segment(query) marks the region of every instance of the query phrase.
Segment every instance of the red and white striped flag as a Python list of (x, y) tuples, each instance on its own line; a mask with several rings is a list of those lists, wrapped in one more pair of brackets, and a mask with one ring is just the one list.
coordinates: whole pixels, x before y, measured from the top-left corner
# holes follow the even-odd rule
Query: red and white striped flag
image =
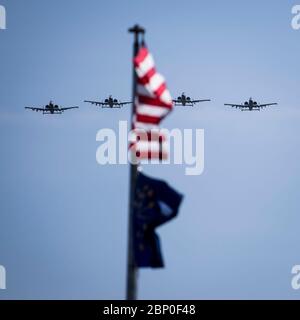
[(137, 76), (137, 90), (135, 100), (135, 111), (133, 120), (133, 124), (135, 135), (134, 143), (132, 145), (131, 150), (134, 151), (139, 159), (165, 159), (169, 156), (163, 151), (163, 145), (166, 137), (159, 133), (159, 124), (171, 111), (173, 107), (172, 99), (163, 76), (156, 71), (155, 64), (152, 56), (146, 47), (143, 46), (139, 51), (137, 55), (134, 59), (134, 64)]

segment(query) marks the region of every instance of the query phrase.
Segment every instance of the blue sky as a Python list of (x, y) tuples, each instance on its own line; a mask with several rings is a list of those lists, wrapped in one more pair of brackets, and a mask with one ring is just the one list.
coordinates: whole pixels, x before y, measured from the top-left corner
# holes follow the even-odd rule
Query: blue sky
[[(212, 102), (189, 109), (177, 108), (164, 123), (166, 128), (199, 128), (205, 130), (205, 171), (200, 177), (184, 176), (184, 166), (154, 166), (145, 168), (146, 173), (165, 179), (185, 195), (179, 217), (159, 230), (167, 268), (160, 270), (141, 270), (139, 277), (139, 299), (231, 299), (300, 298), (300, 292), (291, 288), (291, 268), (300, 261), (298, 244), (300, 240), (299, 191), (300, 175), (299, 171), (300, 113), (299, 73), (300, 31), (294, 31), (291, 27), (293, 1), (173, 1), (101, 1), (91, 0), (84, 2), (26, 0), (0, 0), (7, 10), (7, 30), (0, 32), (0, 143), (1, 149), (0, 172), (0, 263), (7, 269), (7, 291), (0, 291), (0, 299), (124, 299), (125, 288), (127, 226), (128, 166), (98, 166), (95, 157), (97, 148), (96, 133), (101, 128), (117, 129), (119, 120), (129, 120), (130, 110), (101, 110), (82, 103), (83, 99), (101, 99), (112, 93), (125, 101), (131, 96), (131, 68), (132, 38), (127, 32), (127, 28), (138, 22), (147, 28), (147, 43), (155, 58), (160, 72), (166, 77), (171, 94), (175, 97), (183, 91), (196, 98), (211, 98)], [(68, 112), (61, 116), (48, 117), (25, 111), (24, 106), (45, 105), (50, 99), (64, 106), (80, 105), (80, 109)], [(262, 103), (277, 101), (281, 106), (266, 111), (249, 113), (225, 108), (224, 103), (241, 103), (251, 96)]]

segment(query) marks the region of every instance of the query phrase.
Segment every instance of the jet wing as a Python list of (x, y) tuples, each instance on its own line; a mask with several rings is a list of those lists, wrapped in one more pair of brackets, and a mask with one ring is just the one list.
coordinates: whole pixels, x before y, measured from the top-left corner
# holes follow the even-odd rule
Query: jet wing
[(86, 100), (83, 102), (89, 103), (93, 105), (100, 106), (104, 106), (109, 104), (104, 102), (92, 101)]
[[(183, 101), (179, 100), (172, 100), (176, 107), (178, 105), (183, 105)], [(187, 102), (186, 103), (187, 105)]]
[(206, 99), (202, 100), (193, 100), (189, 102), (191, 103), (195, 103), (208, 102), (212, 100), (209, 99)]
[(60, 108), (59, 111), (63, 111), (73, 109), (77, 109), (80, 107), (75, 106), (77, 107), (70, 107), (64, 108)]
[(47, 109), (41, 108), (29, 107), (25, 107), (25, 109), (28, 109), (34, 111), (44, 111)]
[(250, 106), (235, 104), (224, 104), (225, 106), (229, 106), (239, 108), (247, 108)]
[(267, 104), (261, 104), (256, 107), (258, 107), (263, 108), (268, 106), (279, 105), (276, 103), (271, 103)]
[(119, 103), (118, 104), (118, 105), (122, 106), (125, 105), (134, 103), (132, 102), (121, 102)]

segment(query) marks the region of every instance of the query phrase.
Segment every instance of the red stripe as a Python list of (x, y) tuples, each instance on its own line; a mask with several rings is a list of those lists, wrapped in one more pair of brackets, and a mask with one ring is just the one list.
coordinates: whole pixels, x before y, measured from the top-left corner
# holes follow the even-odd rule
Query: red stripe
[(165, 81), (164, 83), (162, 83), (160, 87), (154, 92), (155, 95), (159, 97), (163, 94), (164, 91), (168, 89), (167, 88)]
[(146, 115), (136, 114), (136, 121), (139, 122), (148, 123), (158, 125), (160, 122), (162, 118), (160, 117), (148, 116)]
[(140, 104), (144, 104), (154, 106), (164, 107), (170, 109), (172, 108), (172, 103), (168, 104), (164, 102), (158, 98), (154, 98), (147, 96), (138, 95), (138, 99)]
[(134, 65), (137, 67), (145, 60), (149, 53), (148, 49), (144, 47), (142, 47), (139, 51), (137, 56), (134, 59)]
[(149, 83), (151, 78), (156, 74), (156, 70), (155, 67), (151, 68), (143, 77), (139, 78), (138, 79), (138, 83), (142, 85), (145, 85)]

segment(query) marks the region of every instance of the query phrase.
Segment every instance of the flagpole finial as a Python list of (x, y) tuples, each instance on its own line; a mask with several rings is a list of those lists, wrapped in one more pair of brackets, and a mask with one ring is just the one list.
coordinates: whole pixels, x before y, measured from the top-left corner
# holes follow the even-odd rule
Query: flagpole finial
[(135, 25), (127, 31), (130, 33), (139, 34), (145, 34), (146, 32), (146, 30), (142, 27), (137, 24)]

